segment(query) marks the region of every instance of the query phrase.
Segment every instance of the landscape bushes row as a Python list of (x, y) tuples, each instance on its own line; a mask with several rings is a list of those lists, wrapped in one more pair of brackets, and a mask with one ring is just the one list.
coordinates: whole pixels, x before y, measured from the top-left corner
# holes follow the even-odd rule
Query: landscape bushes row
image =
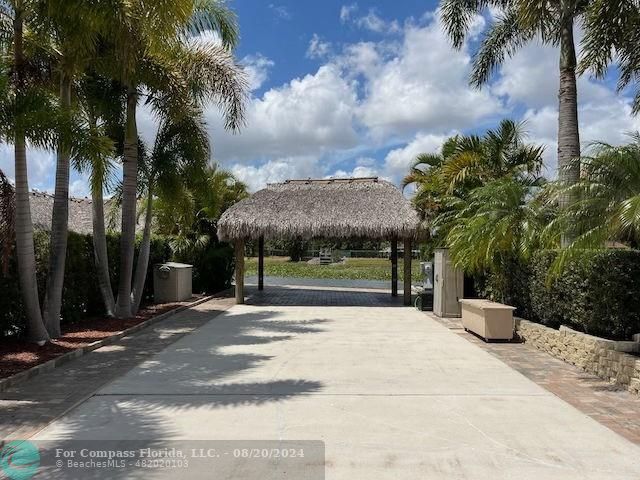
[[(193, 276), (193, 291), (199, 293), (214, 293), (230, 287), (233, 270), (233, 249), (226, 243), (210, 242), (207, 247), (173, 255), (170, 246), (171, 236), (153, 236), (151, 240), (150, 256), (143, 296), (143, 304), (153, 302), (153, 268), (155, 264), (175, 260), (194, 265)], [(61, 320), (63, 324), (104, 315), (104, 307), (96, 279), (97, 275), (94, 261), (92, 236), (70, 232), (68, 238), (68, 243)], [(16, 259), (11, 257), (6, 274), (0, 274), (0, 337), (21, 335), (25, 333), (26, 327), (16, 268)], [(39, 291), (43, 295), (47, 274), (49, 243), (49, 233), (38, 230), (35, 235), (36, 269)], [(116, 267), (119, 263), (119, 234), (108, 234), (107, 241), (110, 265)], [(118, 285), (117, 268), (111, 267), (111, 285)], [(140, 244), (140, 238), (136, 243), (136, 257)]]
[(577, 253), (568, 263), (562, 274), (556, 278), (549, 276), (550, 268), (559, 253), (555, 250), (542, 250), (534, 253), (528, 261), (514, 260), (499, 274), (489, 274), (484, 281), (484, 294), (491, 298), (517, 307), (517, 316), (555, 328), (564, 325), (589, 334), (616, 340), (629, 340), (633, 334), (640, 333), (640, 303), (636, 293), (640, 291), (640, 251), (629, 249), (603, 249), (599, 250), (585, 250)]

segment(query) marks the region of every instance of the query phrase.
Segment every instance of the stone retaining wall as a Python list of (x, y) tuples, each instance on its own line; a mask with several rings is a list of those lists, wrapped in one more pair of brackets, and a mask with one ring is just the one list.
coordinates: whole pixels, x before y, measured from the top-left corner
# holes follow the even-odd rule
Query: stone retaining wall
[(545, 326), (522, 319), (516, 318), (516, 332), (523, 341), (532, 345), (538, 349), (546, 352), (555, 357), (572, 364), (590, 373), (627, 388), (632, 393), (640, 394), (640, 357), (629, 354), (619, 350), (628, 348), (630, 342), (618, 342), (588, 335), (565, 327), (556, 330)]

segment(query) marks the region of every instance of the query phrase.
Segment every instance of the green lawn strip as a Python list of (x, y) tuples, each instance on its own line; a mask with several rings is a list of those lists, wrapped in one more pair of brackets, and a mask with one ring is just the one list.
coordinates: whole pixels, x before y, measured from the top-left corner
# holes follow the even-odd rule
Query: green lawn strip
[[(337, 279), (362, 280), (391, 280), (391, 264), (389, 259), (369, 258), (365, 259), (359, 258), (349, 259), (344, 263), (320, 266), (303, 262), (292, 262), (282, 257), (265, 257), (265, 275), (279, 277)], [(249, 258), (246, 262), (246, 275), (257, 275), (257, 258)], [(419, 271), (419, 261), (415, 260), (412, 263), (412, 281), (422, 281)], [(403, 274), (403, 261), (399, 259), (398, 266), (398, 274), (401, 281)]]

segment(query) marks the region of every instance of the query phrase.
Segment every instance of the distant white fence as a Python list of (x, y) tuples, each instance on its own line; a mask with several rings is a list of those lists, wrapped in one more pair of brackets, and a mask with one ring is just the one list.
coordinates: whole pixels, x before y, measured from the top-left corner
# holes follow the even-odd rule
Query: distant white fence
[[(374, 250), (342, 250), (334, 249), (330, 251), (333, 258), (390, 258), (390, 249)], [(265, 248), (265, 256), (272, 256), (289, 257), (287, 250), (281, 249), (271, 249)], [(306, 250), (303, 257), (307, 259), (320, 257), (320, 249)], [(420, 251), (415, 248), (412, 252), (412, 258), (418, 258)], [(403, 250), (399, 244), (398, 253), (399, 258), (402, 258), (403, 254)]]

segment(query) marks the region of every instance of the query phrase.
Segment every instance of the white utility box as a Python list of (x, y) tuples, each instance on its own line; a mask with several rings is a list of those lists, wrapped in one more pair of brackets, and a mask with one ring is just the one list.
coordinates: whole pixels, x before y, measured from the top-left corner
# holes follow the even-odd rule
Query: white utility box
[(514, 327), (513, 312), (516, 308), (514, 307), (482, 299), (462, 299), (460, 302), (462, 309), (462, 323), (465, 330), (475, 333), (487, 341), (492, 340), (509, 340), (513, 339)]
[(448, 249), (436, 249), (434, 253), (434, 262), (433, 313), (440, 317), (460, 317), (461, 315), (459, 300), (463, 298), (464, 290), (464, 276), (462, 271), (454, 267), (449, 255)]
[(192, 265), (172, 262), (155, 265), (154, 270), (154, 301), (157, 303), (168, 303), (185, 301), (192, 297)]

